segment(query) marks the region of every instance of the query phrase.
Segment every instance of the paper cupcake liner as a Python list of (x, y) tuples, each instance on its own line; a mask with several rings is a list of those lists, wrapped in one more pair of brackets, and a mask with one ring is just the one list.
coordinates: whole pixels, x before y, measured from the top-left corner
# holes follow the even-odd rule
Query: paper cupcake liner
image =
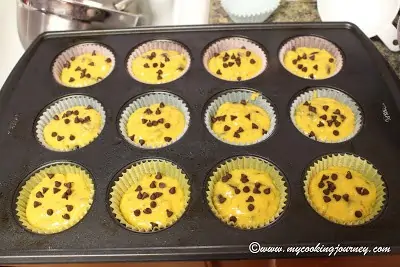
[[(39, 118), (36, 124), (36, 136), (40, 143), (46, 148), (53, 151), (64, 152), (71, 151), (75, 149), (58, 149), (54, 148), (47, 144), (44, 138), (44, 129), (46, 125), (48, 125), (55, 115), (56, 115), (76, 106), (92, 106), (96, 111), (100, 113), (102, 119), (100, 128), (97, 136), (88, 142), (85, 146), (94, 141), (104, 128), (106, 116), (105, 111), (102, 105), (96, 100), (90, 97), (82, 95), (71, 95), (60, 99), (47, 108), (42, 114)], [(79, 148), (85, 147), (83, 145)]]
[[(311, 139), (324, 143), (339, 143), (347, 141), (353, 138), (360, 130), (362, 126), (363, 122), (363, 117), (362, 112), (360, 108), (356, 102), (346, 94), (334, 89), (321, 87), (322, 88), (312, 88), (306, 92), (299, 95), (294, 101), (291, 106), (290, 111), (290, 115), (292, 122), (299, 131), (304, 135)], [(316, 139), (315, 137), (309, 137), (308, 133), (298, 127), (295, 120), (295, 113), (298, 106), (317, 97), (324, 98), (330, 98), (336, 100), (341, 103), (347, 105), (352, 111), (355, 117), (355, 124), (354, 129), (352, 134), (348, 136), (337, 141), (325, 140)]]
[[(334, 76), (343, 68), (344, 60), (342, 54), (340, 50), (336, 45), (329, 41), (325, 39), (319, 37), (311, 36), (301, 36), (292, 39), (283, 45), (279, 52), (279, 59), (282, 65), (286, 69), (290, 72), (286, 67), (284, 63), (284, 58), (287, 52), (291, 50), (295, 49), (299, 47), (305, 47), (323, 49), (327, 51), (335, 58), (336, 66), (336, 70), (327, 77), (322, 79), (326, 79)], [(309, 78), (300, 77), (306, 79), (311, 79)], [(321, 78), (316, 80), (322, 80)], [(297, 76), (294, 72), (293, 74)]]
[[(187, 207), (190, 199), (190, 187), (187, 176), (180, 167), (169, 161), (158, 159), (146, 159), (131, 164), (120, 174), (110, 192), (110, 203), (111, 210), (118, 222), (128, 229), (137, 232), (156, 232), (167, 228), (173, 225), (181, 218)], [(138, 183), (143, 176), (147, 174), (155, 174), (159, 172), (163, 174), (176, 179), (185, 193), (185, 207), (180, 212), (173, 215), (169, 224), (163, 227), (154, 228), (151, 230), (137, 228), (126, 221), (120, 210), (120, 203), (123, 196), (128, 190), (132, 186)]]
[(173, 81), (182, 77), (189, 69), (191, 65), (191, 59), (190, 55), (188, 51), (184, 46), (177, 42), (169, 40), (154, 40), (145, 43), (133, 50), (128, 59), (126, 67), (131, 77), (137, 81), (149, 84), (149, 83), (144, 81), (137, 77), (133, 74), (131, 69), (133, 60), (141, 56), (145, 53), (151, 50), (157, 49), (175, 51), (182, 55), (184, 55), (187, 63), (184, 69), (181, 73), (180, 76), (173, 80), (165, 82), (161, 81), (156, 84), (164, 84), (169, 83)]
[(278, 7), (280, 3), (280, 0), (264, 1), (260, 0), (258, 4), (262, 4), (262, 8), (256, 12), (249, 12), (243, 11), (243, 2), (239, 1), (225, 0), (221, 0), (221, 5), (227, 13), (234, 23), (260, 23), (265, 21)]
[[(82, 88), (82, 87), (76, 87), (66, 84), (61, 81), (61, 74), (65, 64), (70, 61), (72, 57), (76, 57), (88, 53), (92, 54), (94, 50), (98, 54), (104, 55), (106, 58), (110, 58), (112, 62), (112, 65), (108, 74), (103, 80), (112, 72), (115, 66), (115, 57), (113, 53), (109, 49), (102, 45), (94, 43), (82, 43), (84, 44), (79, 44), (69, 48), (60, 54), (56, 59), (53, 64), (52, 71), (54, 79), (60, 84), (67, 87)], [(97, 82), (83, 87), (85, 87), (91, 86), (101, 81)]]
[[(285, 179), (279, 170), (271, 163), (261, 158), (250, 156), (239, 156), (227, 160), (219, 164), (210, 177), (208, 183), (208, 187), (206, 192), (206, 196), (208, 204), (215, 216), (225, 223), (236, 228), (247, 230), (250, 230), (265, 227), (276, 221), (283, 212), (286, 206), (287, 199), (288, 195), (286, 190)], [(245, 169), (247, 168), (258, 170), (269, 174), (275, 186), (280, 191), (280, 200), (278, 209), (275, 215), (268, 221), (263, 224), (257, 225), (250, 227), (243, 225), (239, 225), (229, 221), (229, 218), (222, 218), (214, 206), (212, 198), (215, 184), (228, 172), (230, 172), (236, 169)]]
[[(259, 72), (249, 79), (252, 79), (258, 76), (263, 72), (264, 72), (267, 67), (268, 62), (267, 61), (267, 57), (263, 49), (258, 45), (254, 42), (248, 39), (239, 37), (232, 37), (228, 38), (221, 39), (215, 42), (208, 47), (205, 52), (203, 56), (203, 64), (207, 71), (212, 75), (220, 79), (222, 78), (210, 71), (208, 67), (208, 63), (215, 54), (218, 54), (231, 49), (238, 49), (244, 47), (251, 52), (258, 55), (262, 61), (262, 66)], [(244, 79), (240, 81), (246, 81)]]
[[(306, 173), (303, 187), (305, 196), (310, 206), (319, 214), (326, 219), (332, 222), (343, 225), (360, 225), (368, 222), (378, 216), (384, 205), (386, 199), (385, 186), (381, 176), (373, 165), (366, 160), (356, 155), (348, 154), (342, 153), (344, 154), (333, 154), (324, 156), (314, 162), (309, 168)], [(371, 213), (364, 217), (352, 222), (347, 222), (339, 221), (334, 218), (319, 213), (318, 209), (311, 200), (309, 194), (308, 189), (311, 178), (320, 172), (329, 168), (330, 167), (345, 167), (358, 172), (367, 180), (371, 182), (375, 185), (377, 192), (377, 197)]]
[[(252, 90), (239, 88), (230, 90), (228, 92), (224, 92), (210, 103), (205, 113), (204, 117), (204, 121), (209, 132), (217, 139), (225, 143), (238, 146), (246, 146), (251, 145), (262, 142), (271, 136), (275, 129), (277, 123), (277, 119), (276, 114), (273, 107), (270, 103), (264, 96), (257, 92)], [(261, 108), (266, 111), (270, 119), (270, 127), (267, 133), (257, 140), (252, 142), (231, 142), (222, 138), (215, 133), (212, 129), (211, 118), (214, 117), (218, 110), (221, 105), (228, 102), (235, 103), (233, 102), (240, 103), (241, 100), (245, 100), (249, 103), (257, 106)]]
[[(152, 92), (141, 95), (137, 98), (130, 104), (124, 110), (121, 115), (119, 122), (119, 129), (125, 140), (132, 145), (142, 148), (149, 149), (155, 149), (165, 147), (170, 145), (174, 143), (180, 139), (186, 132), (189, 126), (190, 118), (190, 114), (188, 108), (186, 104), (182, 99), (177, 96), (170, 93), (164, 92)], [(136, 143), (131, 140), (127, 133), (127, 125), (129, 118), (137, 109), (150, 106), (153, 104), (161, 103), (162, 102), (167, 105), (173, 106), (183, 113), (185, 120), (185, 126), (181, 134), (170, 142), (156, 146), (150, 146), (146, 144), (140, 145)]]
[[(69, 162), (55, 162), (57, 163), (48, 164), (40, 168), (31, 174), (24, 184), (19, 190), (19, 193), (16, 202), (16, 214), (21, 225), (28, 230), (35, 233), (42, 234), (53, 234), (61, 232), (66, 230), (72, 227), (82, 220), (89, 210), (93, 202), (94, 193), (95, 191), (93, 182), (91, 176), (86, 169), (77, 164)], [(71, 173), (80, 175), (90, 189), (91, 194), (89, 202), (85, 211), (78, 217), (73, 217), (69, 220), (69, 224), (61, 226), (57, 229), (49, 230), (45, 230), (37, 228), (31, 225), (28, 221), (26, 214), (26, 208), (29, 198), (30, 194), (34, 189), (43, 179), (47, 177), (47, 173), (53, 173), (66, 174)]]

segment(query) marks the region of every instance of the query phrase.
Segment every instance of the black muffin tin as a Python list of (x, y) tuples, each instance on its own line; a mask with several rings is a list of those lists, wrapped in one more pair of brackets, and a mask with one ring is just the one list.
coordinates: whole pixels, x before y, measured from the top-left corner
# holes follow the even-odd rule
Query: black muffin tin
[[(382, 246), (391, 246), (391, 253), (400, 252), (400, 214), (398, 210), (400, 183), (400, 88), (397, 78), (367, 37), (355, 25), (344, 23), (302, 24), (199, 26), (165, 28), (142, 28), (108, 31), (53, 33), (41, 35), (28, 50), (13, 71), (0, 93), (0, 241), (0, 263), (7, 263), (189, 260), (298, 257), (293, 253), (249, 253), (248, 245), (255, 240), (261, 244), (279, 246), (328, 244)], [(209, 173), (218, 163), (227, 158), (241, 155), (254, 155), (268, 159), (280, 169), (286, 177), (289, 195), (286, 209), (278, 221), (268, 227), (257, 230), (239, 230), (224, 224), (212, 214), (205, 199), (205, 186)], [(161, 158), (175, 162), (188, 174), (191, 186), (191, 200), (183, 217), (173, 226), (160, 232), (145, 234), (129, 231), (117, 223), (109, 212), (108, 190), (109, 184), (123, 167), (142, 158)], [(362, 226), (348, 227), (332, 223), (321, 217), (308, 205), (303, 192), (304, 172), (315, 159), (327, 154), (344, 152), (356, 154), (370, 161), (381, 173), (387, 186), (387, 199), (385, 207), (377, 218)], [(47, 235), (32, 234), (19, 224), (15, 214), (15, 198), (19, 185), (31, 172), (47, 163), (60, 160), (76, 162), (89, 170), (94, 178), (96, 192), (92, 208), (82, 221), (70, 229), (59, 234)], [(252, 88), (263, 93), (276, 108), (278, 123), (274, 134), (264, 142), (246, 147), (228, 145), (215, 139), (206, 129), (203, 119), (203, 111), (208, 100), (221, 91), (239, 87)], [(188, 104), (191, 114), (190, 126), (183, 138), (166, 148), (147, 150), (131, 146), (120, 135), (117, 124), (121, 108), (131, 99), (152, 90), (166, 90), (179, 96)], [(309, 139), (298, 131), (290, 120), (289, 109), (292, 99), (308, 87), (327, 86), (341, 90), (355, 99), (363, 110), (364, 124), (360, 132), (350, 141), (336, 144), (325, 144)], [(37, 141), (34, 131), (36, 118), (47, 105), (64, 96), (77, 93), (90, 96), (101, 102), (106, 111), (106, 124), (98, 139), (82, 149), (66, 153), (49, 151)], [(146, 41), (156, 39), (171, 39), (182, 43), (189, 49), (193, 62), (188, 72), (178, 80), (164, 85), (148, 85), (137, 82), (127, 73), (126, 61), (131, 49)], [(244, 36), (262, 45), (268, 56), (268, 67), (261, 75), (248, 81), (236, 82), (223, 81), (209, 74), (202, 65), (202, 54), (206, 46), (217, 39), (231, 36)], [(307, 80), (292, 75), (279, 63), (278, 52), (283, 43), (294, 36), (313, 35), (325, 38), (336, 44), (344, 54), (344, 68), (335, 76), (325, 80)], [(116, 67), (109, 77), (97, 84), (83, 89), (67, 88), (57, 83), (51, 73), (52, 63), (59, 53), (71, 46), (84, 42), (96, 42), (106, 45), (115, 53)], [(325, 256), (328, 254), (306, 253), (297, 256)]]

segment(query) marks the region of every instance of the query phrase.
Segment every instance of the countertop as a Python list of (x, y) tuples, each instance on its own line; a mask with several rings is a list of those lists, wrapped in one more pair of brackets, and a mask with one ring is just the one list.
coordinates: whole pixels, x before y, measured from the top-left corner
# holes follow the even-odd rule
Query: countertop
[[(280, 6), (266, 22), (268, 23), (277, 22), (317, 22), (321, 21), (317, 9), (317, 5), (315, 2), (307, 1), (303, 1), (299, 2), (283, 2)], [(400, 53), (396, 53), (392, 52), (384, 46), (382, 42), (377, 38), (373, 38), (372, 41), (384, 57), (389, 63), (396, 73), (400, 79)], [(211, 0), (210, 19), (209, 23), (217, 24), (228, 23), (232, 23), (232, 22), (226, 13), (222, 8), (220, 4), (220, 0)]]

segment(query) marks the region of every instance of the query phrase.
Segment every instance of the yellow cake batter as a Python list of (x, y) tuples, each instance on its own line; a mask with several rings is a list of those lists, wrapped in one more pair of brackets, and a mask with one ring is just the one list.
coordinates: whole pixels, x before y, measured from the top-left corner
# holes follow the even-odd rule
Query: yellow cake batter
[(255, 105), (248, 103), (243, 99), (240, 103), (225, 103), (219, 107), (214, 117), (211, 117), (212, 129), (221, 139), (235, 143), (240, 143), (255, 142), (268, 132), (270, 128), (270, 119), (266, 111)]
[(329, 77), (335, 72), (336, 68), (336, 61), (334, 57), (327, 51), (322, 49), (314, 48), (303, 47), (299, 47), (294, 50), (288, 51), (284, 57), (284, 64), (287, 69), (294, 74), (303, 78), (314, 79), (324, 79)]
[(274, 184), (269, 174), (252, 169), (237, 169), (226, 174), (214, 186), (212, 197), (213, 204), (218, 213), (217, 216), (226, 221), (234, 223), (243, 228), (255, 228), (263, 226), (274, 218), (277, 214), (279, 206), (281, 194)]
[(134, 76), (139, 80), (145, 83), (152, 84), (157, 84), (170, 82), (179, 78), (182, 74), (182, 73), (186, 68), (188, 63), (185, 55), (178, 53), (177, 51), (169, 50), (156, 49), (148, 51), (139, 57), (136, 58), (132, 61), (131, 70)]
[(75, 106), (53, 117), (49, 124), (44, 127), (43, 133), (45, 142), (54, 149), (61, 150), (73, 150), (87, 145), (95, 139), (99, 135), (101, 127), (101, 114), (91, 107), (81, 106)]
[(323, 98), (317, 97), (298, 106), (295, 112), (295, 122), (298, 128), (310, 137), (314, 138), (321, 141), (333, 142), (342, 140), (352, 134), (355, 128), (355, 116), (352, 110), (348, 106), (330, 98)]
[(185, 196), (186, 192), (184, 192), (178, 181), (174, 178), (157, 173), (158, 174), (149, 174), (144, 176), (135, 184), (128, 189), (122, 197), (120, 204), (120, 211), (127, 222), (135, 229), (149, 231), (155, 228), (163, 228), (168, 226), (175, 222), (178, 218), (177, 216), (182, 213), (186, 206)]
[(350, 169), (342, 167), (331, 167), (326, 170), (320, 172), (311, 178), (308, 190), (310, 200), (314, 205), (318, 213), (327, 218), (338, 222), (342, 224), (348, 224), (367, 216), (371, 213), (377, 197), (376, 192), (376, 188), (374, 184), (366, 179), (359, 173)]
[(244, 48), (238, 49), (233, 49), (225, 51), (215, 55), (209, 60), (208, 65), (209, 70), (215, 75), (220, 78), (224, 80), (233, 81), (242, 81), (250, 79), (254, 77), (258, 74), (262, 67), (262, 61), (261, 57), (254, 53)]
[(130, 115), (127, 125), (127, 133), (132, 141), (142, 146), (145, 145), (151, 147), (158, 147), (172, 142), (178, 138), (183, 133), (185, 126), (185, 119), (183, 113), (174, 106), (166, 105), (163, 103), (152, 104), (150, 107), (143, 107), (138, 109)]
[(29, 197), (26, 209), (27, 220), (32, 227), (35, 228), (47, 231), (55, 231), (60, 230), (71, 224), (72, 221), (75, 221), (86, 214), (90, 206), (92, 194), (90, 187), (80, 175), (71, 173), (65, 174), (53, 173), (55, 174), (49, 174), (34, 188)]
[(111, 58), (107, 58), (106, 56), (94, 53), (87, 53), (71, 58), (64, 66), (61, 73), (61, 79), (62, 83), (68, 86), (73, 87), (83, 87), (92, 85), (99, 82), (107, 76), (110, 72), (113, 65)]

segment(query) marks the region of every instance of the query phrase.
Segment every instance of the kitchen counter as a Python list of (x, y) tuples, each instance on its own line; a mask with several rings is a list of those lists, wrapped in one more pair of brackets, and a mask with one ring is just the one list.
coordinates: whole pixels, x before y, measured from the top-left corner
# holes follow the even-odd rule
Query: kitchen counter
[[(301, 2), (283, 2), (280, 6), (274, 13), (271, 17), (268, 18), (267, 23), (276, 22), (317, 22), (321, 21), (317, 9), (317, 4), (314, 2), (303, 1)], [(400, 54), (392, 52), (384, 46), (382, 42), (378, 39), (373, 38), (372, 40), (375, 45), (394, 70), (400, 79), (400, 59), (399, 61)], [(226, 13), (222, 8), (220, 4), (220, 0), (211, 0), (210, 23), (220, 24), (223, 23), (232, 23), (232, 22)]]

